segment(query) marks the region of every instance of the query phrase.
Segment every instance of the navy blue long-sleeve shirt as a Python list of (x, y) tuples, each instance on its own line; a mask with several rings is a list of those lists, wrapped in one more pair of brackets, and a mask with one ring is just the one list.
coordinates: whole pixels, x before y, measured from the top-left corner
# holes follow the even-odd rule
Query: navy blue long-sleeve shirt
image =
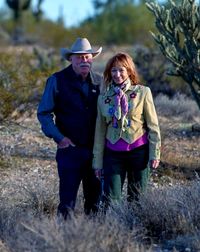
[(52, 138), (53, 138), (55, 142), (59, 143), (64, 137), (64, 135), (60, 133), (60, 132), (55, 124), (54, 119), (54, 118), (55, 98), (58, 91), (57, 88), (57, 82), (56, 77), (53, 75), (48, 78), (44, 92), (41, 100), (38, 107), (37, 116), (41, 124), (42, 130), (47, 137)]

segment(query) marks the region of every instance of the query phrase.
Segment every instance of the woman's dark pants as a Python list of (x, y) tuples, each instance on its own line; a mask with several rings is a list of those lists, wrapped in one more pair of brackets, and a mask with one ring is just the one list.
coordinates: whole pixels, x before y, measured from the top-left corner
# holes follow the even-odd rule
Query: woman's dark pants
[(107, 207), (110, 203), (110, 201), (119, 201), (122, 197), (122, 191), (124, 182), (127, 175), (127, 200), (130, 201), (134, 200), (138, 200), (139, 194), (145, 190), (148, 182), (149, 176), (149, 168), (147, 167), (149, 156), (149, 152), (148, 145), (146, 144), (141, 146), (130, 151), (114, 151), (106, 148), (104, 158), (104, 184), (105, 204)]
[(86, 148), (80, 147), (74, 147), (70, 146), (67, 148), (57, 150), (56, 158), (58, 170), (59, 178), (59, 190), (60, 202), (58, 208), (58, 214), (60, 214), (66, 219), (70, 211), (74, 210), (79, 187), (82, 180), (84, 200), (84, 208), (85, 214), (96, 213), (98, 209), (98, 205), (100, 197), (101, 192), (101, 188), (100, 181), (96, 178), (93, 170), (92, 169), (92, 151)]

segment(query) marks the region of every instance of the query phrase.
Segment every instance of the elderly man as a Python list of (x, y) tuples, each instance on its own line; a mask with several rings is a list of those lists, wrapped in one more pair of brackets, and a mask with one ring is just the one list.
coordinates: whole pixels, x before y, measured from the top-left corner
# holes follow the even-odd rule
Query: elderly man
[(96, 116), (96, 109), (97, 99), (99, 92), (99, 85), (101, 81), (101, 76), (91, 71), (93, 59), (101, 53), (102, 47), (95, 51), (92, 48), (87, 38), (78, 38), (71, 47), (70, 49), (61, 49), (61, 53), (64, 58), (72, 63), (61, 71), (55, 73), (48, 78), (42, 98), (38, 108), (37, 116), (41, 124), (42, 130), (47, 137), (53, 138), (57, 145), (56, 159), (57, 163), (59, 179), (59, 190), (60, 202), (58, 208), (58, 214), (63, 216), (66, 219), (70, 210), (74, 210), (79, 186), (82, 180), (84, 200), (84, 212), (88, 214), (97, 212), (100, 193), (100, 181), (96, 178), (92, 169), (92, 153)]

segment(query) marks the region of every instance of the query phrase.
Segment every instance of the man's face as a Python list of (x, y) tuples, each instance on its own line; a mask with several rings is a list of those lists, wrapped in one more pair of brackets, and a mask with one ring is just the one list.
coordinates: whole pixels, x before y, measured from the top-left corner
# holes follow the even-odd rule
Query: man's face
[(73, 54), (70, 56), (70, 60), (72, 64), (73, 69), (76, 73), (76, 74), (80, 75), (84, 78), (87, 77), (87, 76), (91, 69), (93, 58), (92, 54)]

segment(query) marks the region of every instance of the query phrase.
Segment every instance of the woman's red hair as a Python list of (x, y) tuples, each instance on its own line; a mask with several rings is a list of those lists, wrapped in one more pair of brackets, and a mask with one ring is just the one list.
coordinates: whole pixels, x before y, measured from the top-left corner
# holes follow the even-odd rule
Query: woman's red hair
[(127, 71), (132, 84), (133, 85), (135, 85), (139, 83), (139, 77), (134, 63), (131, 57), (131, 56), (126, 53), (124, 53), (120, 52), (122, 53), (117, 53), (116, 55), (109, 59), (106, 65), (104, 72), (104, 84), (106, 89), (112, 82), (111, 69), (116, 66), (120, 66), (118, 65), (125, 67)]

